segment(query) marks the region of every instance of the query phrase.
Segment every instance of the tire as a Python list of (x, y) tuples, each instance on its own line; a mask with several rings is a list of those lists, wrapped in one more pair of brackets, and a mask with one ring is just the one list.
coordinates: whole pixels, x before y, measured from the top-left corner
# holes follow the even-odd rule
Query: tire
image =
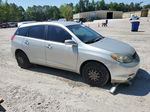
[(110, 77), (109, 72), (105, 66), (97, 62), (90, 62), (86, 64), (82, 67), (81, 73), (86, 83), (90, 84), (92, 86), (102, 87), (103, 86), (108, 82)]
[(28, 58), (25, 53), (21, 52), (19, 52), (16, 54), (16, 58), (18, 65), (19, 67), (20, 65), (20, 67), (25, 69), (30, 67), (31, 65), (31, 64)]

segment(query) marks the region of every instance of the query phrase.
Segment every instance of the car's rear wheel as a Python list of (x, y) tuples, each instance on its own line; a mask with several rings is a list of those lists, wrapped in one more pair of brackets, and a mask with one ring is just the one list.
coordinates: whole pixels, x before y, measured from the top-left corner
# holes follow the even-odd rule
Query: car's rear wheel
[(103, 86), (108, 82), (110, 77), (109, 72), (106, 67), (102, 64), (97, 62), (88, 62), (90, 63), (86, 63), (82, 68), (81, 73), (83, 77), (86, 82), (87, 83), (91, 85), (92, 86)]
[(19, 51), (16, 55), (16, 58), (17, 62), (20, 67), (25, 69), (30, 67), (31, 65), (31, 64), (28, 58), (25, 53), (20, 51), (20, 53)]

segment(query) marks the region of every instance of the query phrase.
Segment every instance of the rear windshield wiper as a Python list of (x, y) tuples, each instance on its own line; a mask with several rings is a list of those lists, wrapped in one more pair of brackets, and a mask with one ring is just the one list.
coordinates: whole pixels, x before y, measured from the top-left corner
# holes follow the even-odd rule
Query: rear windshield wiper
[(84, 42), (87, 44), (93, 43), (98, 41), (102, 39), (103, 39), (103, 37), (99, 37), (101, 38), (98, 38), (91, 40)]

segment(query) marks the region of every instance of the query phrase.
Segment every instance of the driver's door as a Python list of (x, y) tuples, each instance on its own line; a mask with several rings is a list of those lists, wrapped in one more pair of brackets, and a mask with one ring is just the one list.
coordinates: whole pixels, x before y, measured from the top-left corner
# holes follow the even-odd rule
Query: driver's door
[(56, 67), (68, 70), (75, 71), (76, 67), (77, 60), (78, 48), (77, 46), (68, 45), (63, 42), (66, 40), (71, 39), (71, 35), (64, 29), (60, 27), (56, 26), (48, 26), (47, 29), (47, 40), (45, 44), (46, 44), (46, 62), (48, 66)]

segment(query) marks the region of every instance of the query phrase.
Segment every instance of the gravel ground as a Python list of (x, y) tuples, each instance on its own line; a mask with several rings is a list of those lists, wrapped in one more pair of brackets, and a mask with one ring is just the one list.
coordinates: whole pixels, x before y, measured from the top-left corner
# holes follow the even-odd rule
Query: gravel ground
[(108, 112), (149, 112), (150, 108), (150, 56), (150, 18), (143, 18), (139, 21), (141, 21), (139, 32), (131, 32), (130, 29), (131, 25), (128, 19), (110, 20), (108, 27), (98, 27), (98, 22), (100, 25), (101, 21), (90, 23), (90, 22), (85, 24), (87, 25), (95, 30), (104, 36), (123, 41), (129, 44), (134, 47), (137, 51), (141, 58), (141, 64), (140, 69), (131, 86), (120, 85), (117, 90), (115, 95), (110, 94), (108, 91), (110, 89), (110, 85), (108, 85), (103, 88), (91, 87), (83, 82), (82, 77), (74, 73), (41, 66), (36, 66), (32, 68), (27, 70), (19, 68), (14, 58), (12, 57), (11, 52), (10, 38), (16, 30), (15, 28), (0, 29), (0, 95), (5, 101), (0, 107), (0, 111), (13, 112), (101, 112), (99, 111)]

